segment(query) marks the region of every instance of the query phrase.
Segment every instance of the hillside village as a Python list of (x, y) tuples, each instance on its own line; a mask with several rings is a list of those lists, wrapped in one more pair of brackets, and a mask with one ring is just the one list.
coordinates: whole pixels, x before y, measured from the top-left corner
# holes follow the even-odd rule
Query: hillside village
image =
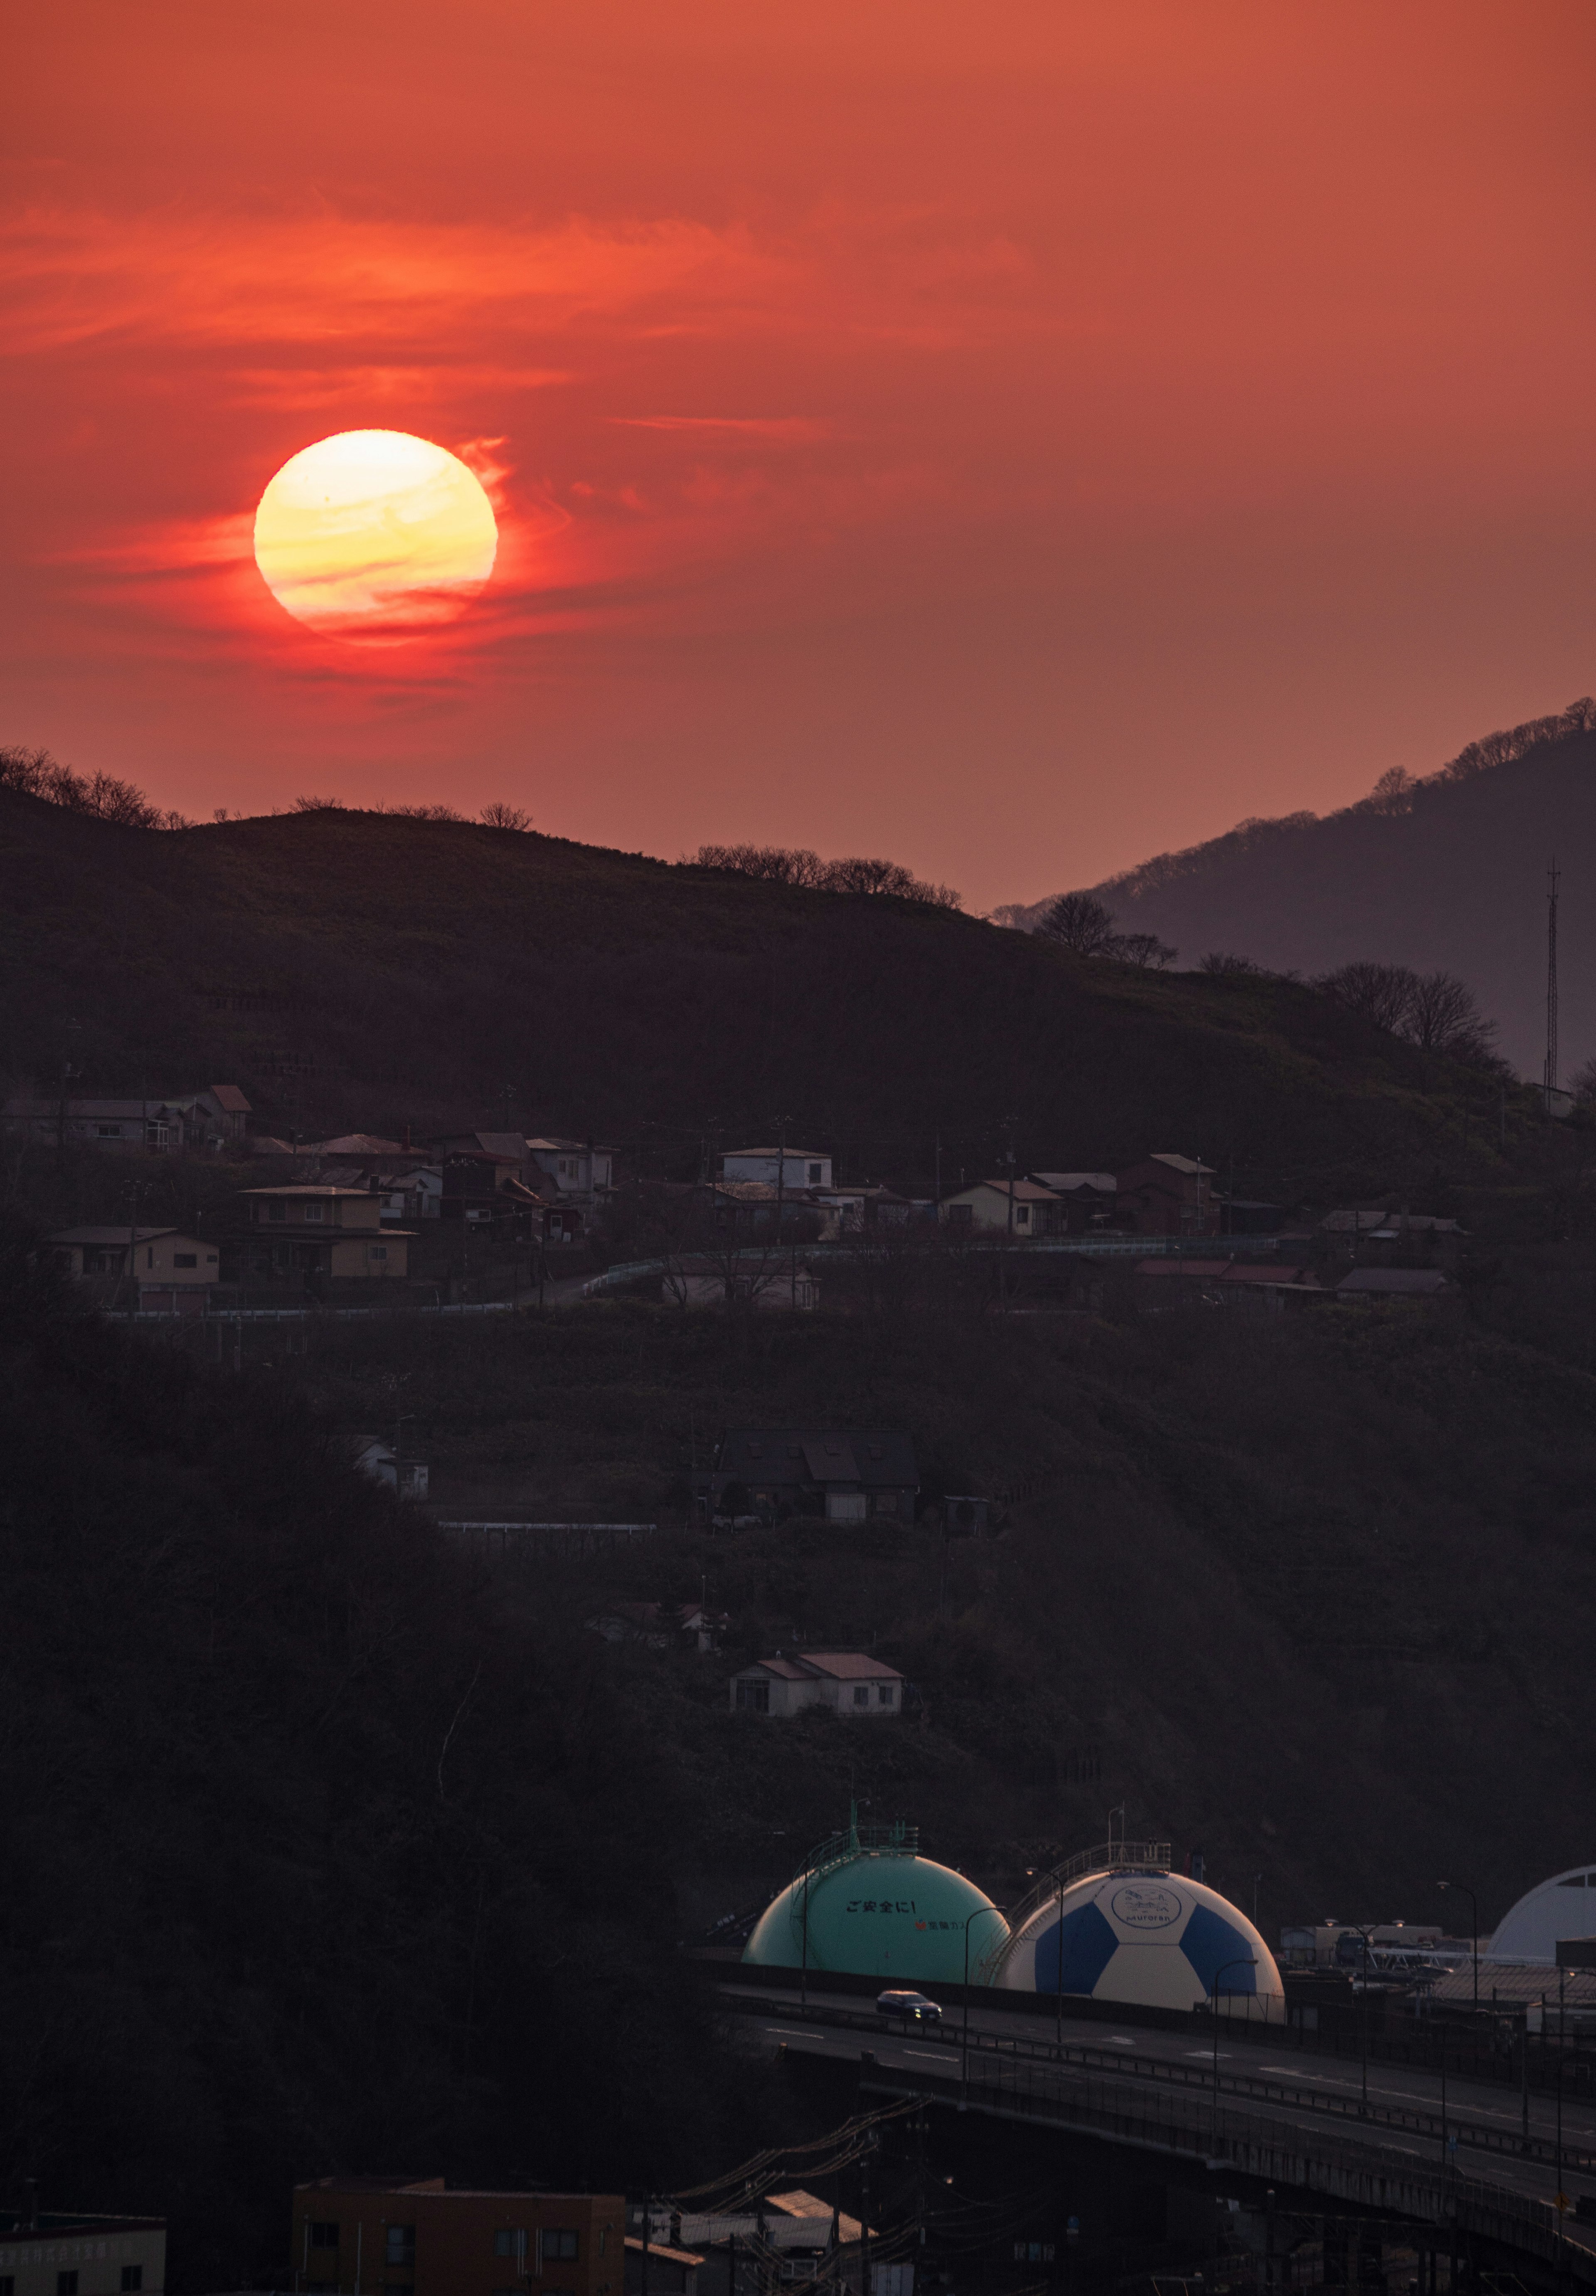
[[(238, 2077), (250, 2098), (181, 2213), (184, 2244), (277, 2258), (283, 2192), (325, 2249), (388, 2202), (344, 2189), (340, 2162), (446, 2157), (477, 2178), (581, 2184), (626, 2155), (678, 2189), (757, 2128), (773, 2141), (831, 2112), (724, 2046), (705, 2001), (763, 1963), (798, 1865), (901, 1854), (950, 1874), (925, 1978), (952, 1999), (971, 1912), (1027, 1914), (1041, 1882), (1102, 1842), (1245, 1916), (1328, 2035), (1349, 2030), (1347, 1936), (1382, 1958), (1393, 2046), (1412, 2047), (1420, 1997), (1458, 2017), (1473, 1942), (1430, 1921), (1435, 1874), (1457, 1871), (1495, 1909), (1583, 1844), (1576, 1795), (1596, 1740), (1584, 1680), (1596, 1208), (1589, 1109), (1398, 1034), (1312, 985), (1235, 965), (1189, 975), (1054, 947), (930, 903), (602, 854), (493, 825), (321, 812), (190, 830), (87, 819), (21, 798), (0, 805), (0, 865), (15, 908), (0, 1127), (7, 1565), (15, 1628), (0, 1794), (26, 1847), (13, 1926), (41, 1942), (9, 2013), (56, 2119), (45, 2161), (81, 2163), (83, 2098), (113, 2086), (94, 2188), (141, 2206), (191, 2143), (192, 2088)], [(720, 2267), (742, 2230), (693, 2251), (633, 2213), (627, 2296)], [(127, 2022), (78, 2016), (110, 1987), (137, 2005)], [(329, 2133), (306, 2135), (296, 2098), (310, 2081)]]
[(622, 1151), (590, 1140), (480, 1129), (392, 1141), (363, 1132), (303, 1143), (253, 1131), (251, 1103), (236, 1085), (136, 1099), (12, 1099), (0, 1107), (0, 1143), (110, 1158), (196, 1157), (211, 1161), (219, 1187), (190, 1233), (139, 1218), (137, 1182), (124, 1187), (127, 1220), (78, 1223), (45, 1233), (59, 1264), (106, 1307), (134, 1316), (242, 1314), (309, 1305), (422, 1307), (471, 1299), (502, 1280), (507, 1299), (554, 1280), (589, 1295), (611, 1284), (610, 1244), (618, 1232), (652, 1242), (657, 1267), (634, 1258), (618, 1268), (623, 1283), (660, 1278), (657, 1294), (679, 1304), (814, 1309), (828, 1249), (846, 1270), (851, 1245), (982, 1249), (1015, 1256), (1014, 1275), (1043, 1249), (1068, 1250), (1077, 1261), (1126, 1260), (1150, 1308), (1199, 1299), (1273, 1310), (1314, 1299), (1438, 1299), (1451, 1289), (1465, 1240), (1458, 1219), (1390, 1201), (1312, 1212), (1226, 1193), (1219, 1172), (1196, 1157), (1156, 1151), (1117, 1173), (1045, 1168), (966, 1181), (938, 1193), (835, 1177), (831, 1152), (783, 1143), (718, 1151), (714, 1172), (696, 1180), (631, 1179)]

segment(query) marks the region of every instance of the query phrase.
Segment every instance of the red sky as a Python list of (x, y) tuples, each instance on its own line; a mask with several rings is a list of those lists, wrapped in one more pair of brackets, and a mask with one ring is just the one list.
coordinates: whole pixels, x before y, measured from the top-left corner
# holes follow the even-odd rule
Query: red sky
[[(1424, 772), (1479, 734), (1592, 690), (1594, 11), (1586, 0), (54, 0), (11, 27), (4, 148), (7, 368), (4, 739), (42, 744), (200, 816), (332, 792), (352, 802), (516, 800), (551, 832), (674, 856), (711, 837), (890, 853), (987, 906), (1077, 883), (1253, 815), (1347, 802), (1393, 763)], [(490, 483), (503, 537), (496, 580), (464, 621), (400, 652), (361, 652), (299, 628), (265, 592), (249, 551), (253, 505), (276, 467), (318, 437), (359, 426), (410, 430), (463, 454)]]

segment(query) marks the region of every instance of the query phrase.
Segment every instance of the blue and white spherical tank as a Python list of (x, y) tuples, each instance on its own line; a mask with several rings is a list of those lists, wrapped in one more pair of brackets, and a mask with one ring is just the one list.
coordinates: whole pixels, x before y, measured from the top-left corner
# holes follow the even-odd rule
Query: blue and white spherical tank
[(1190, 2011), (1217, 1995), (1230, 2014), (1278, 2022), (1283, 2019), (1283, 1989), (1276, 1962), (1257, 1930), (1240, 1910), (1207, 1884), (1158, 1869), (1103, 1869), (1077, 1878), (1035, 1909), (1016, 1930), (994, 1978), (997, 1988), (1049, 1995), (1085, 1996), (1100, 2001)]

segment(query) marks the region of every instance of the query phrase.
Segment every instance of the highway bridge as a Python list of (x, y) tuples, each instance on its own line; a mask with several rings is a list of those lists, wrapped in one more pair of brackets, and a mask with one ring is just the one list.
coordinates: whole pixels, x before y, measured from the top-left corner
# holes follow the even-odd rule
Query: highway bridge
[(1576, 2214), (1582, 2197), (1596, 2214), (1596, 2106), (1588, 2101), (1525, 2095), (1485, 2080), (1444, 2080), (1436, 2072), (1319, 2055), (1299, 2047), (1290, 2033), (1222, 2021), (1217, 2038), (1197, 2024), (1180, 2032), (1137, 2025), (1134, 2010), (1111, 2027), (1064, 2017), (1061, 2025), (986, 2003), (968, 2012), (950, 2008), (941, 2027), (911, 2027), (880, 2017), (856, 1995), (824, 1995), (811, 1981), (806, 1996), (727, 1983), (719, 1991), (741, 2045), (854, 2061), (866, 2095), (921, 2096), (950, 2109), (995, 2116), (1240, 2176), (1322, 2205), (1364, 2209), (1432, 2228), (1431, 2248), (1459, 2236), (1596, 2290), (1596, 2226)]

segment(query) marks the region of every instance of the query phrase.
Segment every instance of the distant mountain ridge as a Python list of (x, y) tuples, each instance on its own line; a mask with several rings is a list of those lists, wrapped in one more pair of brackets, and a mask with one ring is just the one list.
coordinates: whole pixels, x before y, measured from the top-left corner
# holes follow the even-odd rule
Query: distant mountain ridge
[[(1547, 865), (1555, 856), (1562, 875), (1559, 929), (1560, 1066), (1564, 1077), (1596, 1049), (1596, 700), (1583, 698), (1565, 710), (1476, 741), (1433, 775), (1416, 778), (1395, 768), (1362, 801), (1321, 818), (1310, 812), (1246, 820), (1224, 836), (1150, 860), (1092, 888), (1127, 931), (1152, 932), (1176, 946), (1184, 967), (1213, 950), (1233, 951), (1271, 969), (1314, 975), (1359, 957), (1451, 971), (1464, 978), (1501, 1025), (1502, 1050), (1526, 1074), (1540, 1075), (1545, 1031)], [(993, 921), (1032, 931), (1051, 903), (1044, 901), (998, 908)]]
[(777, 1111), (833, 1151), (849, 1176), (989, 1173), (1011, 1141), (1021, 1165), (1067, 1159), (1072, 1168), (1117, 1169), (1153, 1147), (1200, 1150), (1252, 1175), (1252, 1185), (1358, 1193), (1434, 1172), (1436, 1140), (1460, 1138), (1456, 1106), (1479, 1091), (1478, 1074), (1431, 1060), (1326, 997), (1276, 978), (1221, 981), (1078, 962), (1048, 944), (919, 900), (795, 887), (475, 823), (325, 808), (168, 830), (0, 791), (0, 1083), (25, 1093), (57, 1090), (67, 1068), (92, 1093), (169, 1091), (193, 1078), (238, 1084), (262, 1132), (308, 1136), (528, 1124), (622, 1146), (628, 1167), (692, 1177), (716, 1145), (765, 1136)]

